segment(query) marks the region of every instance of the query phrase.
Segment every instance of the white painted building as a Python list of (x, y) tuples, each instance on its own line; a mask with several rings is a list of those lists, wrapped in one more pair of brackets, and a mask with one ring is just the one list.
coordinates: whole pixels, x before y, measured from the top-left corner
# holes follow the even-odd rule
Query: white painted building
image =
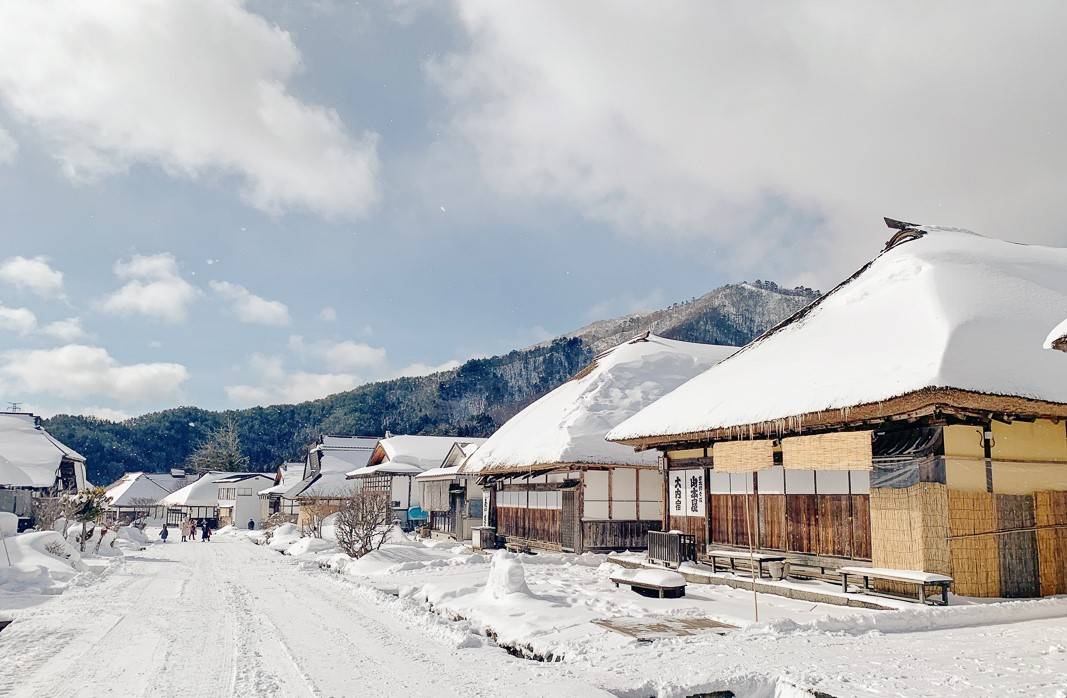
[(260, 473), (231, 473), (229, 477), (222, 478), (214, 481), (218, 488), (218, 522), (220, 526), (231, 525), (240, 528), (245, 528), (251, 520), (257, 528), (262, 522), (259, 492), (267, 486), (273, 483), (273, 478), (270, 474)]

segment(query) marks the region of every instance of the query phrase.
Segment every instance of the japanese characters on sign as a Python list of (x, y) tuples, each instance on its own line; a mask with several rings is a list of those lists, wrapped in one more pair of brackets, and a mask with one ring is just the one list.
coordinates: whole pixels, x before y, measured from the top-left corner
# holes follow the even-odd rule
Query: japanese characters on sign
[(670, 492), (670, 515), (675, 516), (704, 517), (706, 510), (704, 473), (703, 469), (692, 469), (690, 470), (675, 470), (669, 472)]

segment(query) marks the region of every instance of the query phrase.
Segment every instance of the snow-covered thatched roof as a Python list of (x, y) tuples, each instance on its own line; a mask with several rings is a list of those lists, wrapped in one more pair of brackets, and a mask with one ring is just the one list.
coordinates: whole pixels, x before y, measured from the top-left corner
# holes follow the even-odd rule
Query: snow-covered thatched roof
[(700, 344), (666, 339), (652, 334), (622, 344), (600, 355), (590, 367), (527, 407), (509, 420), (462, 465), (461, 473), (505, 471), (557, 464), (618, 464), (649, 465), (656, 463), (656, 454), (636, 453), (630, 448), (604, 441), (604, 436), (611, 428), (676, 387), (737, 351), (736, 347)]
[(161, 505), (178, 507), (183, 506), (216, 506), (218, 502), (218, 482), (236, 474), (232, 472), (208, 472), (195, 481), (158, 500)]
[(106, 493), (112, 505), (118, 507), (140, 505), (157, 502), (163, 497), (184, 486), (189, 481), (185, 476), (175, 478), (170, 472), (164, 473), (133, 472), (124, 474), (120, 479), (107, 488)]
[(380, 440), (370, 461), (370, 466), (384, 463), (403, 464), (415, 466), (421, 471), (439, 466), (456, 443), (471, 444), (476, 446), (484, 443), (487, 439), (452, 436), (392, 435), (388, 435)]
[(3, 466), (0, 470), (0, 485), (44, 488), (53, 486), (57, 480), (60, 464), (65, 459), (84, 462), (84, 457), (60, 442), (37, 424), (36, 416), (29, 413), (0, 413), (0, 459)]
[(1067, 309), (1067, 249), (1017, 244), (983, 237), (964, 230), (925, 226), (901, 231), (874, 260), (821, 299), (729, 358), (614, 428), (607, 438), (641, 446), (668, 442), (674, 437), (699, 437), (714, 430), (738, 428), (767, 431), (777, 428), (799, 429), (827, 410), (843, 416), (843, 410), (889, 410), (884, 401), (909, 396), (909, 404), (936, 392), (936, 403), (965, 408), (980, 401), (1000, 405), (1043, 401), (1043, 409), (1063, 410), (1053, 403), (1067, 403), (1067, 374), (1061, 356), (1041, 349), (1041, 342)]

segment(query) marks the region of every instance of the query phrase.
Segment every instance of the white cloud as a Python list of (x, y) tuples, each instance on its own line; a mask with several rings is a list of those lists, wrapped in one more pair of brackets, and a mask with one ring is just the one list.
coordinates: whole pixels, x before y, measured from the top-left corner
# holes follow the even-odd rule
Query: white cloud
[[(30, 258), (15, 256), (5, 259), (0, 265), (0, 280), (13, 285), (22, 290), (29, 290), (41, 296), (47, 297), (63, 295), (63, 273), (51, 267), (46, 257), (40, 256)], [(2, 143), (0, 143), (0, 151), (2, 151)]]
[(25, 307), (13, 308), (7, 307), (0, 304), (0, 331), (8, 331), (17, 333), (21, 335), (26, 335), (33, 331), (37, 325), (37, 319), (34, 313)]
[(415, 362), (401, 369), (395, 373), (395, 377), (415, 377), (428, 375), (457, 368), (461, 365), (461, 361), (453, 359), (435, 366), (426, 364), (421, 362)]
[(18, 150), (18, 144), (7, 130), (0, 126), (0, 165), (9, 164), (14, 161)]
[(315, 399), (354, 388), (362, 382), (357, 376), (345, 373), (317, 373), (301, 371), (287, 373), (279, 357), (255, 354), (249, 358), (249, 366), (259, 379), (257, 384), (241, 384), (225, 386), (225, 391), (230, 401), (238, 406), (248, 406), (287, 403), (295, 403)]
[(230, 303), (231, 310), (239, 320), (246, 323), (283, 326), (290, 324), (290, 315), (286, 305), (278, 301), (268, 300), (252, 293), (242, 286), (222, 281), (212, 281), (208, 284), (216, 294)]
[(377, 200), (377, 136), (373, 133), (351, 134), (334, 109), (303, 101), (289, 91), (289, 82), (302, 66), (300, 54), (289, 33), (247, 10), (239, 0), (189, 0), (181, 2), (137, 3), (116, 0), (85, 3), (70, 0), (0, 4), (0, 98), (12, 114), (38, 129), (69, 177), (79, 180), (114, 174), (139, 163), (156, 164), (172, 176), (193, 179), (234, 174), (244, 182), (243, 195), (249, 204), (272, 215), (297, 208), (330, 217), (363, 214)]
[(169, 253), (146, 256), (136, 255), (130, 259), (117, 261), (113, 270), (120, 279), (130, 279), (126, 284), (100, 302), (101, 309), (107, 312), (123, 315), (138, 314), (171, 322), (180, 322), (186, 318), (188, 307), (200, 294), (199, 290), (180, 276), (176, 259)]
[(337, 314), (335, 309), (328, 306), (323, 308), (319, 311), (318, 317), (321, 321), (328, 322), (334, 322), (337, 318)]
[(133, 401), (157, 400), (175, 395), (180, 387), (190, 377), (186, 367), (176, 363), (157, 363), (121, 364), (103, 348), (76, 344), (71, 344), (54, 349), (21, 351), (8, 351), (0, 354), (0, 381), (5, 382), (8, 392), (52, 395), (69, 399), (104, 398)]
[(1067, 92), (1051, 87), (1067, 82), (1067, 45), (1053, 28), (1067, 25), (1067, 3), (1033, 2), (1020, 12), (1005, 13), (1001, 6), (960, 0), (938, 3), (692, 3), (671, 5), (563, 2), (520, 5), (479, 0), (459, 0), (459, 16), (470, 37), (469, 49), (433, 65), (430, 72), (455, 104), (455, 128), (475, 152), (486, 180), (510, 197), (536, 197), (572, 203), (590, 217), (645, 236), (704, 236), (709, 252), (728, 264), (764, 268), (770, 256), (783, 268), (817, 268), (824, 281), (876, 252), (888, 235), (879, 216), (961, 225), (1013, 239), (1065, 242), (1061, 170), (1067, 151), (1062, 125), (1067, 119)]
[(82, 326), (80, 318), (76, 317), (72, 317), (52, 322), (42, 328), (42, 332), (47, 335), (65, 342), (72, 342), (86, 337), (87, 334)]
[(322, 364), (332, 371), (344, 372), (381, 366), (385, 363), (387, 354), (385, 349), (350, 340), (336, 342), (328, 340), (306, 341), (302, 336), (294, 335), (289, 337), (289, 349), (303, 360)]

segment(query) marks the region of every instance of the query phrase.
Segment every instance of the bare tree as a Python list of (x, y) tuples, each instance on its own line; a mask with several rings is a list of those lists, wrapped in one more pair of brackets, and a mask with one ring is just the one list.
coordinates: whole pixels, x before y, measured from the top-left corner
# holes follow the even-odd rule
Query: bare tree
[(301, 536), (308, 537), (321, 538), (321, 533), (322, 523), (325, 518), (337, 510), (337, 506), (321, 501), (312, 500), (301, 503), (299, 520), (300, 522)]
[(41, 530), (49, 530), (53, 529), (57, 520), (61, 518), (70, 519), (73, 513), (74, 505), (70, 498), (63, 496), (58, 497), (41, 497), (33, 500), (33, 515), (36, 527)]
[(357, 492), (348, 497), (337, 512), (334, 525), (338, 544), (345, 553), (354, 558), (358, 558), (380, 548), (385, 541), (392, 523), (392, 510), (388, 494), (379, 492)]

